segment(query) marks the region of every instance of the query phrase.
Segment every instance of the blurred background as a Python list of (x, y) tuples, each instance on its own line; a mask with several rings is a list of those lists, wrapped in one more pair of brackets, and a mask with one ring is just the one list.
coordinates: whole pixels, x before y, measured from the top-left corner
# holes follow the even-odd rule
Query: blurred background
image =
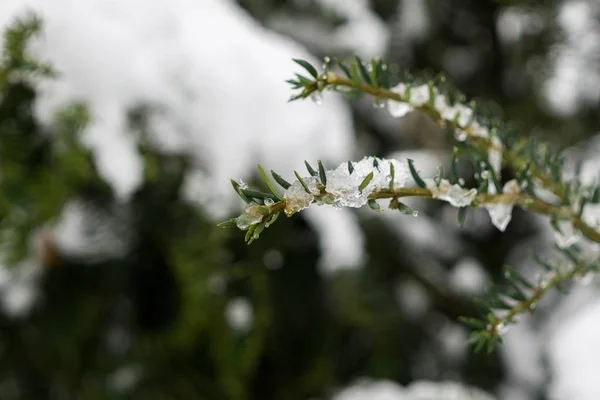
[(600, 179), (600, 59), (600, 2), (593, 0), (132, 0), (125, 1), (3, 0), (0, 4), (0, 28), (22, 26), (31, 11), (43, 22), (41, 33), (26, 42), (33, 59), (52, 65), (56, 78), (29, 77), (31, 59), (18, 56), (18, 29), (5, 38), (0, 82), (0, 399), (247, 399), (306, 400), (600, 399), (600, 302), (595, 281), (578, 283), (568, 296), (552, 294), (537, 309), (505, 334), (505, 343), (492, 354), (474, 354), (467, 344), (469, 332), (456, 318), (475, 314), (472, 298), (482, 294), (489, 281), (502, 279), (502, 265), (509, 264), (534, 280), (538, 271), (528, 253), (550, 254), (554, 233), (545, 219), (516, 210), (505, 234), (493, 228), (485, 211), (471, 212), (461, 230), (456, 225), (456, 210), (439, 202), (412, 200), (418, 218), (388, 211), (340, 210), (315, 207), (292, 218), (279, 220), (250, 246), (245, 245), (242, 231), (218, 229), (215, 224), (240, 213), (243, 205), (230, 186), (229, 178), (257, 184), (256, 162), (291, 180), (293, 169), (303, 170), (303, 161), (322, 159), (328, 167), (367, 155), (413, 159), (426, 177), (447, 161), (451, 141), (424, 116), (415, 112), (396, 120), (365, 97), (350, 99), (329, 92), (321, 107), (309, 101), (286, 103), (291, 93), (284, 81), (300, 70), (290, 59), (304, 58), (319, 66), (324, 56), (350, 59), (355, 54), (386, 59), (399, 80), (407, 70), (418, 76), (443, 72), (465, 95), (514, 123), (522, 136), (539, 135), (583, 162), (583, 180)]

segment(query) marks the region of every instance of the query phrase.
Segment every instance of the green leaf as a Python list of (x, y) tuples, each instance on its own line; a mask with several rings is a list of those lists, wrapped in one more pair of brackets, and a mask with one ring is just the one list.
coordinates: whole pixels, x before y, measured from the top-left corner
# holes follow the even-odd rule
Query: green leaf
[(378, 202), (374, 199), (369, 199), (368, 202), (368, 206), (373, 210), (377, 212), (381, 212), (383, 211), (380, 206)]
[(415, 215), (415, 211), (405, 204), (401, 202), (398, 201), (397, 205), (397, 209), (403, 214), (408, 215)]
[(275, 181), (286, 190), (292, 185), (283, 178), (272, 170), (271, 169), (271, 174)]
[(256, 227), (254, 230), (252, 237), (253, 240), (258, 239), (260, 235), (264, 230), (265, 228), (265, 224), (261, 224), (263, 223), (256, 225)]
[(389, 189), (390, 191), (394, 191), (395, 170), (394, 164), (391, 162), (389, 163), (390, 167), (390, 178)]
[(306, 166), (307, 170), (311, 176), (317, 176), (317, 173), (307, 161), (304, 161)]
[(370, 74), (369, 73), (366, 68), (364, 63), (361, 58), (357, 55), (355, 55), (355, 64), (357, 64), (358, 69), (360, 73), (360, 74), (364, 81), (371, 85), (373, 85)]
[(379, 172), (379, 163), (377, 157), (373, 157), (373, 167), (377, 169)]
[(337, 64), (346, 76), (347, 78), (352, 79), (352, 75), (349, 68), (343, 63), (339, 60), (335, 59)]
[(507, 277), (507, 279), (511, 279), (520, 284), (528, 289), (533, 289), (533, 285), (529, 282), (520, 274), (516, 271), (507, 266), (505, 266), (505, 277), (507, 273), (509, 274), (510, 278)]
[(348, 171), (350, 175), (352, 174), (354, 170), (353, 163), (350, 161), (348, 161)]
[(487, 325), (487, 321), (484, 321), (479, 319), (473, 318), (469, 318), (461, 316), (460, 318), (459, 316), (459, 321), (471, 329), (476, 330), (485, 329)]
[(257, 167), (262, 178), (268, 188), (271, 192), (277, 199), (279, 201), (283, 200), (283, 198), (276, 190), (273, 186), (268, 176), (261, 165), (257, 163)]
[(591, 196), (590, 201), (591, 203), (595, 204), (600, 203), (600, 186), (596, 186)]
[(353, 83), (358, 85), (359, 84), (361, 83), (360, 75), (356, 61), (351, 64), (351, 78)]
[(371, 171), (363, 180), (359, 186), (359, 192), (363, 193), (362, 192), (367, 186), (370, 183), (374, 176), (373, 171)]
[(256, 225), (251, 225), (246, 232), (245, 238), (245, 242), (248, 244), (250, 244), (252, 242), (251, 238), (252, 240), (253, 233), (256, 228)]
[(302, 75), (295, 73), (297, 74), (295, 74), (299, 81), (303, 86), (308, 86), (312, 85), (313, 81), (310, 79)]
[(510, 310), (514, 307), (499, 297), (493, 297), (486, 300), (487, 304), (490, 309)]
[(237, 218), (232, 218), (228, 220), (217, 224), (217, 227), (226, 228), (237, 228), (236, 219)]
[(425, 183), (421, 178), (415, 168), (413, 164), (413, 160), (411, 159), (407, 159), (409, 169), (413, 178), (413, 179), (418, 186), (422, 188), (426, 188), (426, 184)]
[(492, 182), (494, 185), (498, 194), (502, 193), (502, 187), (499, 178), (491, 165), (488, 160), (483, 160), (486, 166), (487, 170), (490, 173)]
[(270, 214), (269, 208), (265, 206), (258, 206), (257, 209), (259, 213), (263, 216), (269, 216)]
[(249, 198), (253, 198), (261, 200), (270, 199), (275, 201), (279, 201), (279, 199), (274, 196), (274, 195), (270, 193), (266, 193), (248, 189), (241, 189), (240, 187), (239, 191)]
[(379, 69), (378, 65), (380, 64), (380, 61), (373, 59), (371, 62), (371, 67), (370, 78), (373, 86), (377, 87), (379, 86), (377, 72), (378, 74)]
[(434, 89), (435, 89), (433, 81), (429, 81), (428, 84), (429, 101), (428, 102), (430, 108), (435, 109), (435, 98), (436, 98)]
[(547, 261), (543, 259), (538, 255), (537, 254), (533, 254), (533, 259), (541, 266), (549, 272), (554, 270), (556, 268), (553, 266)]
[(267, 222), (265, 222), (265, 227), (269, 227), (276, 221), (279, 216), (280, 212), (273, 214)]
[(458, 183), (459, 177), (457, 165), (458, 161), (457, 157), (456, 152), (453, 152), (452, 155), (450, 163), (450, 168), (451, 168), (450, 172), (449, 181), (452, 185)]
[(294, 171), (294, 173), (297, 179), (301, 184), (307, 193), (312, 195), (308, 187), (300, 175), (299, 175), (297, 171)]
[(462, 207), (458, 209), (458, 213), (457, 218), (458, 225), (461, 229), (463, 227), (469, 208), (470, 207)]
[(308, 73), (316, 79), (318, 77), (318, 73), (316, 69), (308, 62), (304, 60), (300, 59), (293, 59), (294, 63), (295, 62), (307, 70)]
[(326, 172), (321, 160), (318, 160), (318, 163), (319, 177), (323, 185), (326, 186), (327, 182), (327, 179)]
[(251, 200), (243, 193), (239, 183), (232, 179), (230, 179), (230, 181), (234, 189), (242, 199), (244, 202), (249, 203)]

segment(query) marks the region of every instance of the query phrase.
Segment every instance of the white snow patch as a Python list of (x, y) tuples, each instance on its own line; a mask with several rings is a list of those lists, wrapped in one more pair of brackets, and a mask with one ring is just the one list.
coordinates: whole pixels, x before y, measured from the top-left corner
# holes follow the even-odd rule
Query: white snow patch
[(553, 379), (549, 389), (550, 399), (593, 400), (600, 398), (600, 380), (598, 380), (598, 372), (600, 368), (600, 337), (598, 333), (600, 329), (600, 301), (596, 300), (584, 307), (581, 311), (566, 315), (549, 343), (549, 356)]
[[(286, 103), (292, 92), (285, 81), (301, 70), (290, 59), (301, 58), (319, 64), (306, 50), (294, 42), (267, 30), (256, 22), (234, 2), (223, 0), (206, 0), (199, 2), (176, 0), (109, 2), (98, 0), (79, 2), (67, 0), (8, 0), (0, 2), (0, 27), (4, 28), (16, 17), (28, 10), (38, 13), (45, 22), (43, 36), (32, 45), (34, 54), (51, 62), (60, 74), (60, 79), (43, 83), (36, 113), (43, 121), (50, 122), (57, 108), (75, 100), (83, 100), (89, 105), (93, 120), (82, 141), (92, 149), (99, 172), (114, 188), (121, 200), (129, 198), (142, 181), (142, 164), (131, 134), (126, 131), (125, 114), (128, 109), (141, 103), (150, 104), (160, 110), (153, 132), (154, 142), (161, 144), (166, 151), (181, 151), (196, 156), (198, 167), (187, 177), (184, 192), (188, 198), (204, 206), (209, 216), (221, 221), (240, 203), (229, 182), (229, 178), (248, 177), (255, 173), (256, 162), (285, 175), (302, 168), (304, 159), (338, 163), (350, 159), (353, 145), (353, 130), (349, 109), (340, 95), (328, 94), (319, 108), (310, 101)], [(332, 243), (334, 238), (325, 238), (325, 242)]]
[(449, 277), (449, 283), (451, 288), (457, 293), (468, 296), (475, 295), (479, 295), (483, 293), (486, 285), (491, 279), (479, 261), (471, 257), (466, 257), (459, 260), (454, 266)]

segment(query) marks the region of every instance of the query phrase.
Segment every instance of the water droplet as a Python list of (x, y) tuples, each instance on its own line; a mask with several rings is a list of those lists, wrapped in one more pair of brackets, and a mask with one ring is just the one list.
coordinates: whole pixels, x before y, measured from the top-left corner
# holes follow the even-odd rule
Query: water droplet
[(244, 189), (248, 189), (248, 184), (241, 179), (239, 179), (238, 182), (237, 182), (240, 188), (246, 190)]
[(460, 129), (456, 129), (455, 132), (454, 136), (457, 141), (462, 142), (466, 140), (467, 138), (467, 133)]
[(321, 92), (317, 91), (316, 91), (311, 94), (311, 99), (315, 104), (319, 106), (323, 104), (323, 97)]
[(465, 180), (463, 178), (459, 178), (458, 181), (459, 185), (464, 186), (465, 184)]
[(387, 104), (387, 100), (378, 98), (373, 101), (373, 107), (377, 109), (381, 109), (385, 107)]
[(388, 67), (387, 64), (382, 64), (381, 67), (382, 70), (385, 71), (389, 68)]
[(413, 211), (412, 216), (414, 217), (418, 217), (419, 213), (418, 211)]
[(264, 205), (268, 206), (274, 204), (274, 200), (269, 198), (266, 198), (264, 201)]

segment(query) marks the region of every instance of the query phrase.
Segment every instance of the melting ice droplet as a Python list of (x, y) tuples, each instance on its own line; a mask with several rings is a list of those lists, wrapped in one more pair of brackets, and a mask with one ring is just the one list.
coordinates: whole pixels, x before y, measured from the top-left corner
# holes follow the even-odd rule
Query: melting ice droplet
[(569, 220), (560, 220), (557, 224), (559, 231), (554, 231), (555, 239), (556, 243), (559, 248), (564, 249), (569, 247), (579, 241), (580, 235), (578, 230), (574, 228), (573, 223)]
[(314, 91), (311, 95), (311, 99), (315, 104), (319, 106), (323, 104), (323, 97), (322, 93), (318, 91)]
[[(308, 208), (314, 199), (313, 195), (306, 192), (300, 181), (295, 181), (286, 191), (284, 194), (284, 198), (286, 202), (284, 211), (287, 216), (290, 216), (304, 209)], [(306, 178), (305, 181), (309, 181), (309, 178)]]
[(389, 100), (387, 104), (388, 104), (388, 111), (393, 117), (398, 118), (404, 117), (407, 113), (411, 111), (412, 107), (407, 103), (405, 96), (407, 88), (406, 84), (401, 83), (396, 86), (390, 89), (390, 91), (398, 94), (403, 97), (403, 101)]
[(438, 185), (433, 179), (425, 179), (426, 186), (431, 192), (433, 198), (439, 199), (448, 202), (455, 207), (465, 207), (470, 205), (473, 201), (477, 194), (477, 189), (472, 189), (468, 190), (463, 188), (457, 184), (451, 185), (449, 181), (443, 178)]
[(239, 229), (244, 230), (248, 229), (252, 225), (262, 222), (263, 216), (259, 211), (259, 205), (255, 203), (250, 203), (250, 204), (239, 217), (236, 218), (236, 224)]
[[(514, 202), (508, 203), (487, 203), (485, 206), (489, 213), (493, 225), (501, 231), (504, 231), (512, 218), (512, 213)], [(520, 193), (520, 188), (518, 182), (514, 179), (509, 181), (503, 186), (503, 194), (516, 194)]]

